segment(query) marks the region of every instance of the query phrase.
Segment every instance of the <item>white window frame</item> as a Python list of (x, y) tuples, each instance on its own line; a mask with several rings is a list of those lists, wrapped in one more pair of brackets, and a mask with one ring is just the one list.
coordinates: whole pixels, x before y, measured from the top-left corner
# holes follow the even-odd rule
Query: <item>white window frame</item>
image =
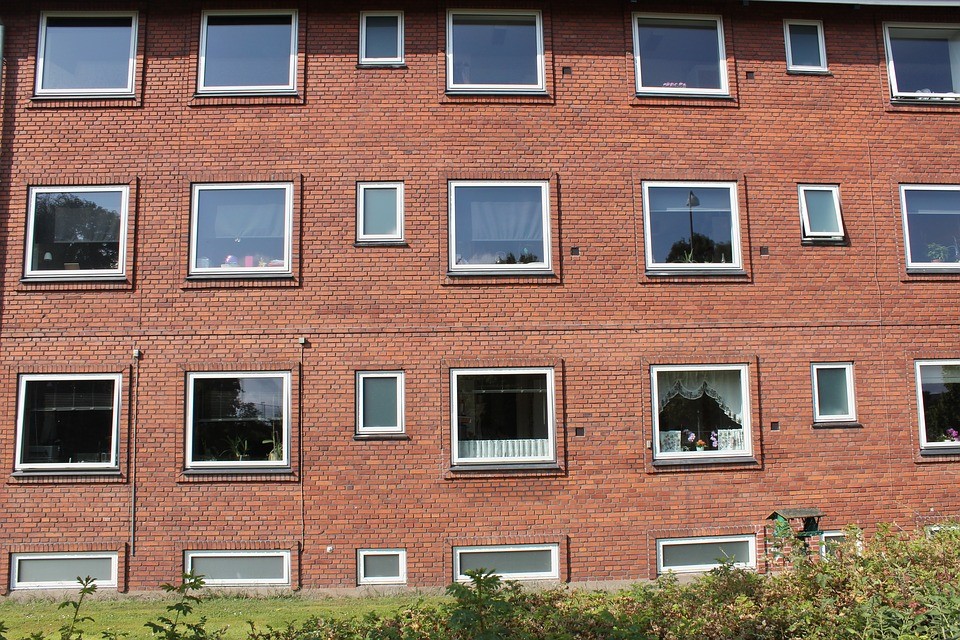
[[(446, 26), (446, 89), (448, 93), (460, 93), (475, 94), (479, 93), (502, 94), (539, 94), (546, 93), (544, 42), (542, 12), (538, 10), (485, 10), (451, 9), (447, 11)], [(512, 84), (454, 83), (453, 18), (458, 15), (487, 16), (494, 18), (502, 16), (521, 17), (534, 17), (536, 22), (537, 42), (537, 83), (528, 85)]]
[(916, 360), (914, 365), (915, 375), (915, 380), (920, 437), (920, 445), (921, 449), (931, 450), (940, 449), (955, 449), (960, 447), (960, 442), (952, 441), (931, 442), (927, 440), (927, 431), (925, 422), (922, 387), (921, 370), (921, 366), (960, 366), (960, 359), (926, 359), (924, 360)]
[[(919, 269), (943, 271), (960, 271), (960, 262), (942, 262), (922, 261), (915, 259), (912, 254), (907, 204), (907, 191), (949, 191), (956, 192), (960, 200), (960, 185), (922, 184), (900, 184), (901, 213), (905, 240), (906, 263), (907, 269)], [(960, 220), (960, 208), (958, 208), (955, 215)]]
[[(404, 182), (392, 181), (394, 182), (362, 182), (357, 184), (357, 241), (367, 243), (380, 242), (395, 243), (404, 241)], [(374, 190), (387, 190), (395, 188), (397, 195), (396, 222), (397, 232), (393, 234), (381, 234), (367, 233), (364, 226), (364, 213), (366, 192)]]
[[(730, 95), (726, 50), (722, 16), (711, 15), (634, 12), (632, 16), (633, 49), (636, 95), (714, 96), (725, 97)], [(680, 21), (714, 21), (717, 25), (718, 51), (718, 67), (721, 87), (715, 89), (709, 88), (683, 87), (648, 87), (642, 85), (641, 63), (639, 35), (639, 21), (646, 18), (657, 19), (666, 19)]]
[[(892, 46), (890, 30), (900, 28), (946, 32), (951, 31), (960, 39), (960, 24), (917, 23), (901, 22), (884, 22), (883, 26), (888, 76), (891, 90), (891, 96), (893, 100), (945, 100), (949, 101), (960, 100), (960, 91), (941, 93), (905, 92), (898, 89), (895, 65), (892, 53)], [(951, 64), (952, 75), (960, 74), (960, 59), (955, 70)]]
[(199, 557), (218, 557), (222, 558), (245, 557), (282, 557), (284, 576), (279, 579), (255, 579), (251, 580), (233, 579), (220, 579), (204, 577), (204, 582), (207, 586), (230, 587), (279, 586), (287, 586), (291, 584), (291, 551), (282, 549), (273, 549), (269, 550), (189, 550), (184, 552), (184, 571), (190, 574), (193, 570), (193, 559)]
[[(186, 468), (191, 469), (258, 468), (288, 468), (291, 462), (291, 373), (287, 371), (214, 371), (210, 372), (189, 372), (187, 376), (185, 405), (186, 409), (186, 437), (185, 442)], [(226, 378), (281, 378), (283, 385), (283, 423), (282, 427), (283, 441), (283, 457), (280, 461), (268, 460), (246, 461), (202, 461), (193, 459), (193, 441), (194, 419), (193, 411), (194, 395), (194, 381), (200, 379), (223, 379)]]
[[(86, 97), (97, 96), (120, 97), (134, 97), (134, 89), (137, 54), (138, 22), (138, 12), (134, 11), (118, 12), (104, 11), (65, 12), (52, 11), (41, 13), (40, 26), (36, 64), (36, 72), (34, 94), (39, 97), (67, 97), (71, 96)], [(45, 60), (47, 21), (49, 17), (60, 18), (118, 18), (129, 17), (131, 21), (131, 37), (126, 86), (113, 88), (76, 88), (66, 89), (44, 88), (42, 85)]]
[[(356, 376), (355, 392), (356, 398), (356, 434), (361, 435), (394, 434), (401, 434), (405, 432), (405, 378), (404, 371), (357, 371)], [(389, 427), (363, 427), (364, 412), (363, 393), (365, 381), (372, 378), (390, 378), (396, 380), (397, 388), (397, 425)]]
[[(451, 461), (453, 466), (462, 467), (474, 465), (503, 465), (552, 463), (556, 461), (556, 434), (557, 428), (555, 382), (554, 368), (550, 367), (517, 367), (513, 368), (451, 368), (450, 373), (451, 441)], [(547, 441), (548, 455), (541, 457), (460, 458), (459, 453), (457, 391), (459, 376), (482, 375), (514, 375), (516, 374), (542, 374), (546, 375), (548, 436)]]
[[(813, 184), (799, 184), (798, 190), (799, 203), (803, 238), (813, 240), (842, 240), (845, 236), (845, 230), (843, 222), (839, 191), (839, 186), (835, 185)], [(805, 195), (809, 191), (816, 191), (831, 192), (836, 214), (837, 233), (826, 231), (814, 231), (811, 226), (809, 213)]]
[[(696, 365), (654, 365), (650, 366), (652, 401), (654, 460), (688, 459), (692, 463), (705, 463), (726, 458), (737, 458), (753, 456), (752, 431), (749, 367), (745, 364), (700, 364)], [(742, 450), (693, 452), (689, 451), (666, 452), (660, 451), (659, 400), (659, 390), (658, 373), (665, 371), (738, 371), (740, 375), (744, 447)]]
[[(75, 186), (65, 185), (63, 186), (53, 186), (31, 187), (29, 191), (29, 205), (26, 238), (24, 277), (31, 279), (82, 280), (104, 278), (122, 277), (126, 275), (127, 237), (129, 199), (129, 185), (89, 185)], [(120, 224), (118, 239), (119, 248), (118, 255), (118, 267), (114, 269), (60, 270), (37, 270), (33, 269), (36, 195), (44, 193), (105, 192), (114, 191), (121, 193)]]
[[(118, 461), (122, 374), (116, 373), (92, 373), (88, 374), (23, 374), (19, 376), (17, 404), (17, 418), (15, 456), (15, 471), (48, 471), (71, 470), (75, 471), (117, 469), (119, 465)], [(27, 383), (45, 380), (56, 381), (79, 380), (88, 380), (113, 381), (114, 385), (111, 459), (107, 462), (38, 463), (22, 463), (24, 421), (25, 417), (25, 398)]]
[[(277, 9), (252, 11), (240, 10), (226, 10), (202, 11), (200, 40), (198, 62), (197, 93), (206, 95), (241, 94), (263, 94), (296, 93), (297, 64), (298, 50), (298, 12), (294, 10)], [(249, 16), (254, 17), (291, 16), (291, 33), (288, 78), (287, 84), (277, 85), (264, 85), (214, 86), (208, 87), (205, 83), (208, 18), (222, 16)]]
[[(289, 182), (262, 182), (258, 183), (196, 183), (191, 186), (191, 212), (188, 274), (192, 276), (221, 277), (263, 277), (292, 275), (293, 217), (293, 184)], [(269, 189), (282, 190), (284, 194), (284, 266), (278, 267), (242, 267), (224, 268), (219, 266), (201, 267), (196, 266), (197, 258), (199, 211), (199, 192), (218, 190), (237, 191), (246, 189)]]
[(721, 563), (715, 563), (699, 565), (689, 565), (677, 568), (663, 566), (663, 547), (668, 546), (673, 546), (703, 544), (713, 544), (727, 542), (748, 542), (749, 562), (736, 562), (732, 565), (737, 568), (756, 569), (757, 565), (756, 535), (746, 535), (734, 535), (701, 537), (671, 538), (657, 539), (657, 573), (662, 574), (667, 572), (680, 573), (701, 573), (720, 567)]
[(846, 536), (843, 530), (830, 530), (821, 532), (821, 538), (819, 550), (821, 558), (828, 561), (832, 558), (829, 548), (845, 541)]
[[(819, 20), (806, 20), (788, 19), (784, 21), (784, 37), (786, 54), (787, 70), (796, 73), (823, 73), (828, 72), (828, 68), (824, 35), (823, 23)], [(818, 66), (794, 64), (793, 58), (790, 27), (795, 25), (798, 26), (815, 26), (817, 30), (819, 51), (822, 64)]]
[[(738, 184), (734, 182), (698, 182), (676, 181), (644, 181), (642, 185), (645, 256), (647, 270), (655, 272), (697, 272), (708, 271), (720, 273), (743, 271), (743, 262), (740, 235), (740, 221), (738, 197)], [(730, 198), (731, 233), (731, 263), (658, 263), (653, 261), (653, 244), (649, 191), (650, 187), (677, 187), (693, 190), (708, 188), (725, 188), (729, 190)], [(684, 215), (681, 211), (677, 215)]]
[[(544, 275), (553, 274), (552, 257), (552, 232), (550, 224), (551, 214), (550, 189), (549, 180), (450, 180), (448, 184), (448, 266), (450, 273), (503, 275), (515, 274), (526, 275), (535, 274)], [(540, 187), (541, 193), (541, 207), (544, 255), (542, 262), (527, 264), (458, 264), (456, 240), (456, 189), (460, 187), (532, 187)]]
[(519, 544), (517, 545), (458, 546), (453, 547), (453, 568), (455, 582), (470, 582), (470, 577), (461, 572), (461, 555), (465, 553), (488, 553), (522, 551), (549, 551), (551, 556), (551, 570), (546, 572), (512, 573), (497, 573), (496, 575), (508, 580), (559, 580), (559, 544)]
[[(856, 422), (857, 418), (853, 369), (853, 362), (821, 362), (811, 364), (811, 371), (814, 417), (815, 423), (835, 423)], [(848, 413), (840, 415), (822, 415), (820, 407), (818, 380), (818, 372), (823, 369), (843, 369), (845, 376), (845, 381), (848, 404)]]
[(55, 553), (11, 553), (11, 575), (10, 586), (11, 590), (69, 589), (78, 589), (78, 582), (75, 576), (72, 580), (62, 581), (38, 582), (20, 582), (19, 577), (19, 564), (21, 560), (45, 560), (60, 559), (64, 560), (79, 559), (109, 559), (111, 563), (111, 577), (106, 580), (96, 580), (96, 585), (99, 589), (114, 588), (118, 587), (118, 552), (77, 552)]
[[(394, 548), (390, 549), (372, 548), (357, 549), (357, 585), (395, 585), (406, 584), (407, 580), (406, 553), (406, 549)], [(389, 555), (396, 555), (399, 559), (399, 575), (395, 577), (367, 577), (364, 573), (364, 559), (368, 556), (387, 556)]]
[[(381, 65), (401, 65), (405, 64), (404, 39), (404, 11), (362, 11), (360, 17), (359, 64), (376, 66)], [(397, 48), (398, 56), (386, 58), (365, 57), (367, 32), (367, 17), (393, 17), (397, 18), (398, 35)]]

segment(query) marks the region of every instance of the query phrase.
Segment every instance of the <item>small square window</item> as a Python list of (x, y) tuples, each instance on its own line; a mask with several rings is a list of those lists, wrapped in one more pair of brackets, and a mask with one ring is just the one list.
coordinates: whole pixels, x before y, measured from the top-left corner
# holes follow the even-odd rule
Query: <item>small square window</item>
[(290, 374), (286, 372), (188, 373), (186, 455), (188, 468), (288, 467), (290, 463)]
[(399, 371), (385, 372), (356, 372), (357, 418), (357, 434), (373, 434), (404, 433), (404, 373)]
[(190, 259), (189, 275), (214, 277), (291, 275), (293, 187), (291, 183), (252, 183), (248, 184), (193, 184)]
[(463, 465), (481, 463), (507, 464), (549, 462), (555, 461), (555, 435), (554, 372), (552, 368), (517, 368), (513, 369), (455, 369), (451, 371), (451, 389), (453, 465)]
[(651, 367), (654, 408), (654, 457), (659, 460), (688, 458), (695, 462), (749, 455), (752, 451), (747, 370), (745, 365), (672, 365)]
[(78, 576), (88, 576), (94, 578), (98, 588), (117, 588), (118, 554), (114, 552), (85, 552), (81, 553), (15, 553), (11, 555), (11, 589), (78, 589)]
[(960, 360), (916, 361), (916, 370), (921, 449), (960, 449)]
[(404, 186), (402, 182), (384, 182), (382, 183), (359, 183), (357, 187), (357, 242), (399, 242), (404, 240), (403, 221)]
[(828, 560), (832, 558), (836, 555), (836, 548), (846, 540), (846, 536), (843, 531), (824, 531), (821, 536), (820, 549), (820, 554), (823, 559)]
[(717, 536), (713, 537), (666, 539), (657, 540), (657, 565), (658, 573), (672, 572), (679, 573), (692, 573), (705, 572), (718, 567), (727, 562), (732, 562), (734, 567), (755, 569), (756, 565), (756, 536)]
[(404, 33), (403, 12), (362, 12), (360, 18), (360, 65), (399, 65), (404, 63)]
[(799, 199), (803, 238), (807, 240), (841, 240), (845, 238), (840, 206), (839, 190), (838, 186), (820, 185), (799, 185)]
[(38, 374), (20, 376), (19, 383), (17, 448), (15, 469), (24, 471), (87, 470), (114, 469), (118, 467), (117, 456), (121, 378), (120, 374)]
[(494, 182), (490, 181), (464, 182), (456, 181), (449, 184), (450, 219), (449, 224), (449, 269), (454, 273), (507, 274), (511, 273), (542, 274), (552, 273), (548, 183), (544, 181), (530, 181)]
[(938, 24), (885, 24), (884, 28), (889, 80), (893, 99), (929, 100), (960, 100), (960, 25)]
[(668, 272), (701, 271), (740, 271), (742, 267), (741, 259), (739, 219), (735, 183), (705, 183), (643, 182), (643, 195), (646, 265), (648, 270)]
[(540, 11), (481, 11), (453, 10), (447, 14), (447, 92), (482, 93), (542, 93), (546, 92), (542, 20)]
[(136, 60), (137, 12), (111, 13), (92, 12), (66, 14), (42, 13), (37, 60), (36, 83), (35, 91), (37, 96), (133, 96)]
[(124, 276), (126, 266), (126, 243), (129, 190), (128, 186), (99, 186), (95, 187), (35, 187), (30, 189), (25, 272), (25, 278), (66, 279), (90, 279)]
[(703, 95), (727, 96), (729, 93), (722, 21), (719, 16), (700, 16), (649, 14), (634, 14), (633, 26), (636, 90), (638, 94)]
[(559, 580), (559, 549), (557, 544), (532, 545), (513, 545), (462, 547), (454, 547), (454, 574), (457, 581), (466, 581), (470, 579), (466, 572), (472, 570), (484, 570), (491, 571), (506, 580)]
[(203, 12), (201, 33), (198, 93), (289, 93), (295, 91), (297, 44), (297, 15), (295, 11), (257, 13), (232, 11), (228, 12)]
[(827, 66), (822, 21), (786, 20), (784, 24), (784, 30), (786, 51), (787, 69), (794, 72), (827, 72)]
[(814, 421), (818, 423), (839, 422), (856, 422), (856, 417), (853, 374), (853, 363), (822, 363), (811, 365), (813, 385)]
[(185, 572), (202, 576), (206, 585), (225, 587), (254, 586), (274, 586), (290, 584), (290, 552), (286, 550), (262, 550), (239, 551), (226, 550), (222, 551), (186, 551), (185, 556)]
[(947, 186), (901, 185), (901, 201), (906, 239), (906, 251), (907, 267), (928, 270), (955, 271), (960, 270), (960, 249), (957, 238), (957, 230), (960, 225), (960, 186)]
[(374, 585), (405, 584), (407, 580), (406, 573), (406, 551), (402, 549), (358, 549), (357, 554), (358, 585)]

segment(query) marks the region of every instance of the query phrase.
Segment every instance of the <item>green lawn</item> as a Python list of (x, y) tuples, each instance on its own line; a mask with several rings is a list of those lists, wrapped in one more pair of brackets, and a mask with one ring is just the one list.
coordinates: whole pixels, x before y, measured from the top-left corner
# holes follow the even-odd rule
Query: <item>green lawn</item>
[[(236, 597), (226, 596), (205, 598), (188, 620), (195, 623), (202, 614), (208, 618), (207, 629), (227, 628), (226, 639), (235, 640), (246, 638), (249, 627), (246, 620), (253, 620), (260, 629), (269, 625), (280, 628), (292, 621), (301, 622), (312, 616), (319, 616), (343, 618), (360, 617), (369, 612), (391, 612), (418, 601), (418, 597), (414, 595), (359, 598), (355, 597), (327, 598), (293, 595), (272, 597)], [(134, 597), (86, 600), (82, 605), (81, 614), (92, 617), (95, 621), (82, 624), (86, 637), (99, 639), (101, 631), (108, 630), (128, 633), (131, 639), (152, 637), (144, 623), (166, 614), (165, 607), (173, 602), (172, 598), (146, 598)], [(50, 636), (72, 617), (73, 607), (58, 609), (59, 601), (39, 598), (30, 600), (0, 599), (0, 619), (8, 626), (7, 638), (17, 640), (39, 631)], [(440, 596), (424, 596), (424, 600), (435, 602), (440, 601)]]

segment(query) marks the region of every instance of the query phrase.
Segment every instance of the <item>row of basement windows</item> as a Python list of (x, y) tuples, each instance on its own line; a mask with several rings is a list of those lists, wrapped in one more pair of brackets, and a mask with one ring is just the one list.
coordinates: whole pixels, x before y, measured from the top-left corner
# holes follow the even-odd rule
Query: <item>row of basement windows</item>
[[(212, 278), (292, 275), (293, 183), (193, 184), (190, 223), (189, 276)], [(552, 274), (550, 191), (547, 181), (453, 181), (449, 182), (448, 267), (451, 274)], [(126, 273), (129, 186), (34, 187), (30, 189), (24, 277), (31, 280), (122, 278)], [(650, 272), (735, 272), (743, 270), (736, 182), (643, 182), (643, 208), (646, 266)], [(900, 189), (906, 239), (907, 268), (937, 271), (960, 270), (960, 186), (902, 185)], [(357, 244), (400, 244), (404, 243), (404, 186), (401, 181), (357, 184), (356, 235)], [(805, 243), (843, 243), (846, 237), (840, 206), (840, 191), (837, 185), (798, 185), (801, 235)]]
[[(93, 14), (49, 12), (42, 13), (35, 90), (37, 97), (134, 96), (138, 13)], [(206, 11), (201, 16), (197, 94), (272, 94), (297, 93), (298, 12)], [(547, 93), (542, 12), (538, 11), (485, 11), (456, 9), (447, 11), (446, 90), (451, 93)], [(632, 22), (637, 95), (730, 96), (722, 17), (708, 15), (634, 13)], [(960, 25), (889, 23), (883, 27), (892, 98), (897, 99), (959, 99), (960, 90)], [(375, 66), (402, 66), (405, 60), (403, 12), (361, 12), (359, 64)], [(794, 73), (828, 73), (822, 21), (788, 20), (784, 22), (787, 69)]]
[[(291, 417), (291, 374), (287, 372), (189, 372), (186, 383), (186, 467), (201, 470), (281, 469), (290, 467)], [(451, 463), (458, 468), (481, 464), (507, 465), (556, 462), (557, 421), (553, 367), (451, 369), (450, 374)], [(26, 374), (19, 379), (15, 470), (38, 473), (114, 470), (118, 468), (121, 374)], [(741, 364), (703, 366), (667, 365), (651, 367), (654, 459), (701, 461), (747, 456), (753, 453), (748, 367)], [(931, 451), (960, 448), (960, 360), (916, 361), (921, 446)], [(405, 433), (405, 375), (403, 371), (362, 371), (355, 373), (356, 437), (387, 437)], [(811, 364), (813, 418), (815, 425), (857, 424), (853, 363), (833, 362)]]
[[(279, 550), (201, 550), (184, 552), (184, 571), (203, 576), (208, 587), (291, 586), (291, 551)], [(11, 559), (11, 589), (47, 589), (76, 587), (76, 576), (93, 576), (100, 588), (116, 588), (118, 584), (118, 554), (114, 552), (87, 552), (83, 553), (13, 553)], [(453, 577), (459, 581), (469, 580), (466, 572), (477, 569), (492, 570), (504, 578), (514, 580), (560, 580), (559, 544), (525, 544), (520, 545), (458, 546), (453, 548)], [(657, 540), (657, 572), (693, 573), (710, 570), (725, 562), (744, 568), (757, 568), (756, 538), (753, 534), (691, 538), (666, 538)], [(357, 585), (401, 585), (407, 582), (406, 549), (371, 548), (356, 550)], [(840, 532), (832, 532), (824, 538), (836, 539)]]

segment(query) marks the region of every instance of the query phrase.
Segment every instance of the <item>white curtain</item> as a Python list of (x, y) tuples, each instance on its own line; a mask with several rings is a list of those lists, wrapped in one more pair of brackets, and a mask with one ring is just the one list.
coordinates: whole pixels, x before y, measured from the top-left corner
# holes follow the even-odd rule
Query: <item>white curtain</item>
[(470, 205), (471, 221), (471, 240), (503, 240), (540, 242), (543, 238), (542, 213), (538, 202), (475, 202)]
[(549, 441), (545, 439), (512, 439), (508, 440), (461, 440), (458, 444), (460, 458), (502, 458), (545, 457), (549, 455), (548, 447)]
[(223, 204), (216, 207), (214, 230), (216, 238), (283, 237), (284, 216), (276, 205), (260, 205), (252, 204), (230, 205)]
[(658, 408), (661, 412), (670, 400), (678, 396), (692, 400), (701, 398), (705, 394), (716, 401), (725, 414), (737, 423), (743, 425), (742, 415), (743, 409), (741, 374), (739, 370), (703, 370), (701, 371), (661, 371), (657, 373), (658, 391)]

